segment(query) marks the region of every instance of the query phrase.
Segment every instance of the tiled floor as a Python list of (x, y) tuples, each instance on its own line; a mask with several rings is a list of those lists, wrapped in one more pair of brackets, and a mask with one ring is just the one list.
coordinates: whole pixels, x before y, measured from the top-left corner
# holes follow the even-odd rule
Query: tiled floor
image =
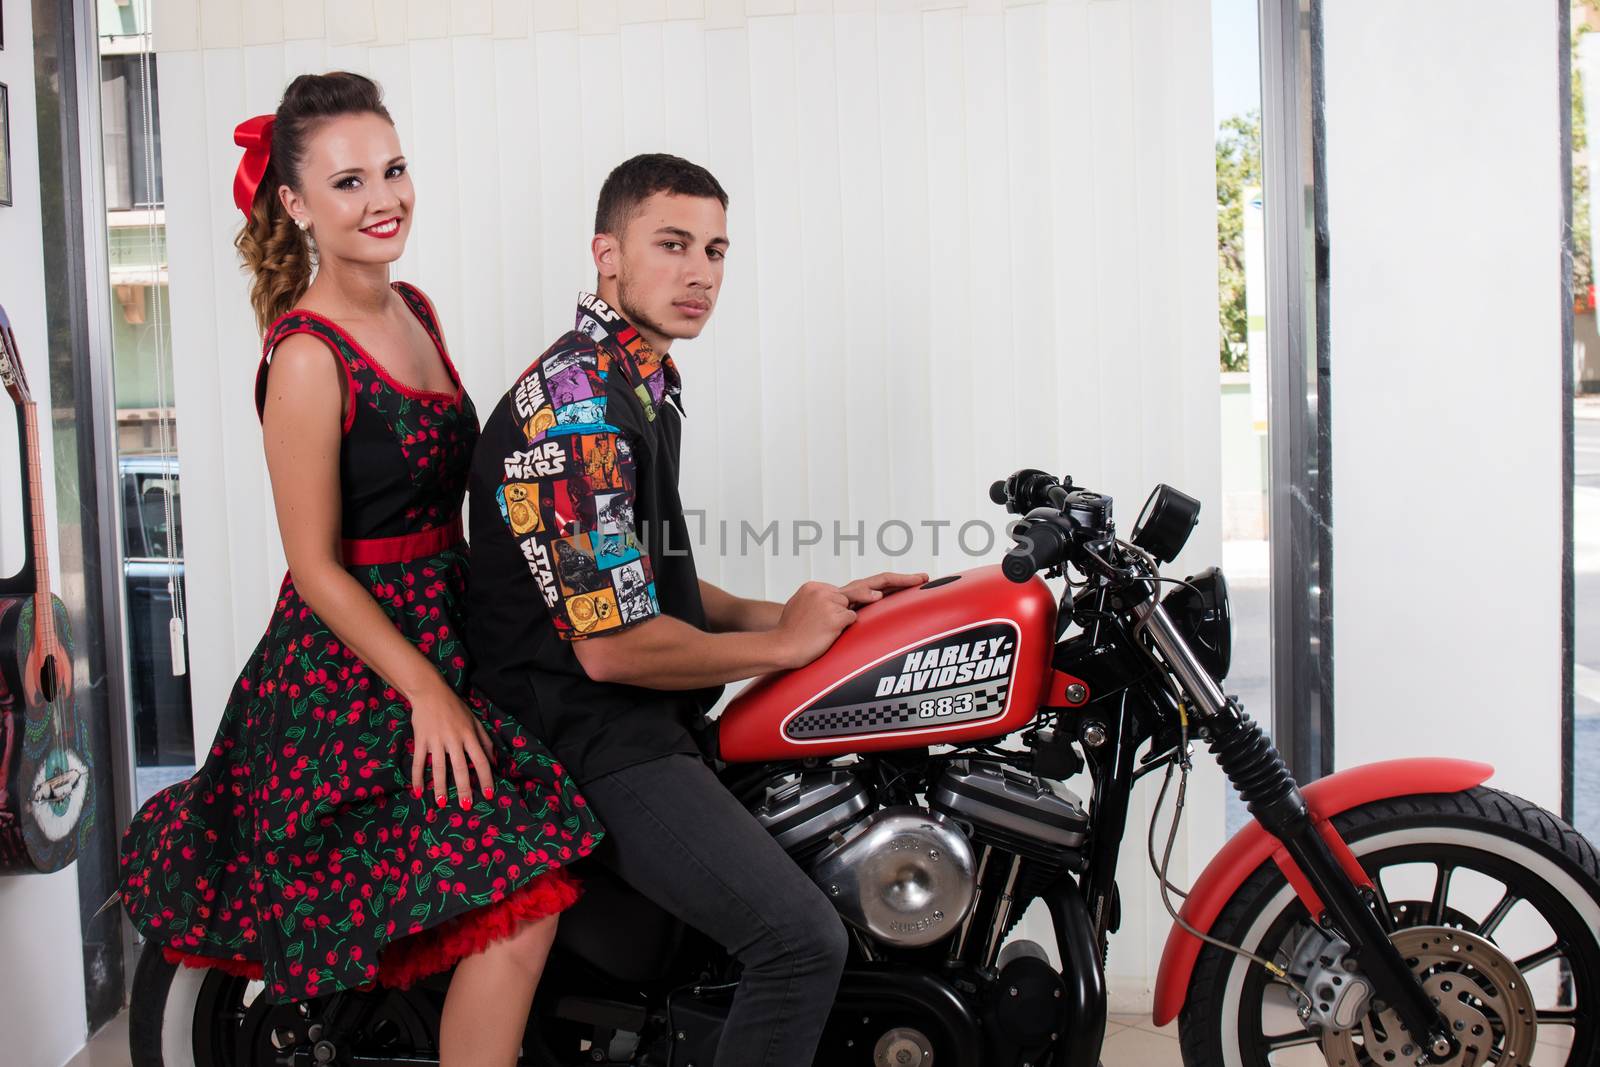
[(103, 1028), (85, 1048), (69, 1061), (66, 1067), (129, 1067), (127, 1017), (125, 1011)]
[(1180, 1067), (1181, 1061), (1175, 1023), (1159, 1028), (1155, 1027), (1150, 1016), (1146, 1015), (1112, 1015), (1107, 1027), (1107, 1036), (1102, 1053), (1103, 1067)]
[[(1104, 1067), (1181, 1067), (1175, 1024), (1158, 1030), (1148, 1016), (1114, 1015), (1108, 1025), (1108, 1033), (1102, 1059)], [(65, 1067), (128, 1067), (126, 1014), (106, 1026), (88, 1046), (68, 1063)]]

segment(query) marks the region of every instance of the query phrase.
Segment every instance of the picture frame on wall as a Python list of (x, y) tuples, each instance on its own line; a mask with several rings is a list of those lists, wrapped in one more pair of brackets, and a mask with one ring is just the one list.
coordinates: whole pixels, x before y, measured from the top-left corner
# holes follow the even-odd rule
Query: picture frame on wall
[(10, 209), (11, 203), (11, 91), (6, 88), (5, 82), (0, 82), (0, 205)]
[(0, 83), (0, 206), (13, 206), (9, 110), (9, 92), (7, 84)]

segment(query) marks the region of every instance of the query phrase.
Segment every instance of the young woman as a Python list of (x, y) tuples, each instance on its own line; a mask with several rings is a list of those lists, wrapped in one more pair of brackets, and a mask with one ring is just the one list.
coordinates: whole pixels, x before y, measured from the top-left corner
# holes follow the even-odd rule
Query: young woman
[(206, 761), (195, 776), (156, 795), (138, 814), (123, 840), (123, 902), (143, 935), (182, 961), (261, 977), (272, 1001), (299, 999), (377, 982), (402, 986), (455, 964), (440, 1027), (444, 1064), (512, 1064), (560, 911), (578, 897), (564, 866), (589, 852), (603, 833), (561, 765), (513, 720), (470, 689), (461, 632), (467, 557), (459, 512), (479, 423), (449, 357), (432, 305), (415, 287), (387, 279), (409, 233), (416, 197), (392, 122), (375, 83), (354, 73), (296, 77), (275, 113), (242, 123), (234, 138), (245, 150), (233, 191), (246, 220), (236, 243), (254, 277), (252, 299), (265, 344), (255, 389), (279, 525), (289, 565), (270, 626), (239, 678)]

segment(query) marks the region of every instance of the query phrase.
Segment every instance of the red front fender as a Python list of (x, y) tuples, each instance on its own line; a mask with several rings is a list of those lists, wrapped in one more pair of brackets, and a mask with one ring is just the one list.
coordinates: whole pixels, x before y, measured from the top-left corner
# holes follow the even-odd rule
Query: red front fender
[[(1356, 767), (1329, 776), (1302, 788), (1309, 809), (1336, 854), (1349, 865), (1355, 860), (1328, 820), (1344, 811), (1375, 801), (1409, 795), (1459, 792), (1481, 784), (1491, 776), (1494, 768), (1484, 763), (1442, 758), (1419, 758), (1387, 761)], [(1254, 821), (1226, 843), (1195, 883), (1179, 913), (1185, 922), (1206, 934), (1234, 893), (1261, 864), (1273, 858), (1304, 898), (1311, 890), (1279, 842)], [(1156, 1025), (1164, 1025), (1176, 1017), (1184, 1004), (1190, 979), (1202, 942), (1175, 923), (1168, 935), (1156, 982), (1153, 1016)], [(1312, 895), (1312, 910), (1320, 910)]]

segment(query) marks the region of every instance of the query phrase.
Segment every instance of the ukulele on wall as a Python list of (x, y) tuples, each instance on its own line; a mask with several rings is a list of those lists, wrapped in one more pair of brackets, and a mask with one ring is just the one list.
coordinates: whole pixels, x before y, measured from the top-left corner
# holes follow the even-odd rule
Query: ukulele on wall
[(64, 604), (51, 593), (36, 406), (31, 398), (9, 319), (0, 307), (0, 383), (16, 405), (23, 473), (23, 509), (29, 517), (23, 566), (16, 576), (0, 579), (0, 873), (51, 872), (76, 859), (91, 780), (83, 728), (73, 700), (73, 654), (69, 621)]

